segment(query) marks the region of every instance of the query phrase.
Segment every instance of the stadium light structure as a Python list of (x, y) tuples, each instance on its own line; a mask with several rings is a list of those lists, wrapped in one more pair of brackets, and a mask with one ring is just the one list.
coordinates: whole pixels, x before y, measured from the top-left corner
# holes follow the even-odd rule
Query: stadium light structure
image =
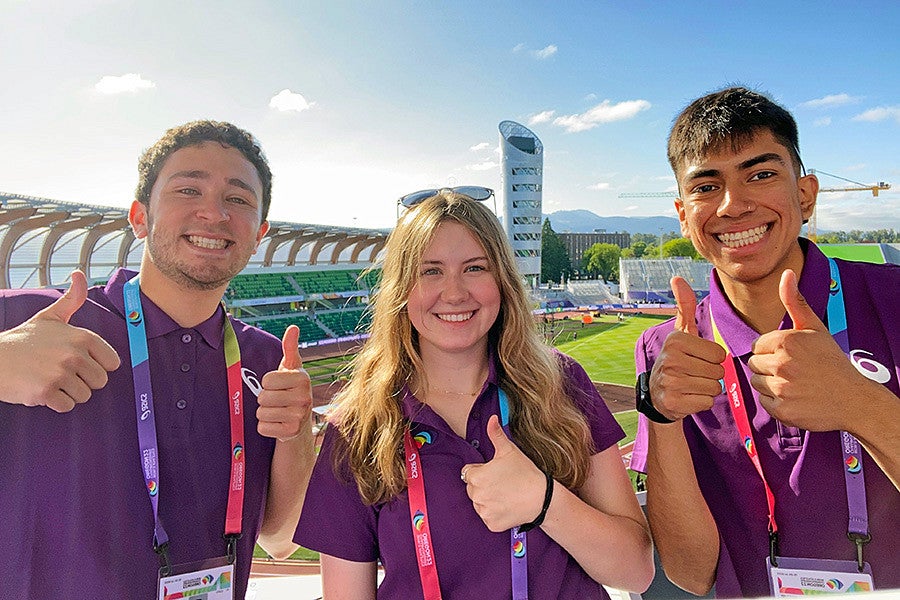
[(511, 243), (520, 273), (534, 289), (540, 283), (541, 261), (543, 143), (529, 128), (513, 121), (505, 120), (499, 124), (501, 159), (500, 220)]

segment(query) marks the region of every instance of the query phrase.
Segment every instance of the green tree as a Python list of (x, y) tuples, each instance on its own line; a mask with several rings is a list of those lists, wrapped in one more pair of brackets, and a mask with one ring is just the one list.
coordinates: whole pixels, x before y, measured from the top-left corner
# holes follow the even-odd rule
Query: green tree
[(695, 260), (699, 258), (699, 254), (689, 239), (681, 237), (667, 241), (662, 247), (662, 252), (664, 257), (689, 257)]
[(549, 219), (545, 219), (542, 229), (541, 248), (541, 282), (559, 282), (562, 276), (568, 278), (572, 270), (570, 258), (566, 248), (559, 236), (552, 229)]
[(621, 255), (621, 249), (616, 244), (600, 243), (593, 245), (584, 252), (583, 263), (585, 270), (595, 276), (599, 275), (606, 281), (618, 281), (618, 262)]
[(629, 249), (633, 252), (633, 258), (640, 258), (644, 256), (648, 247), (648, 242), (641, 240), (633, 241)]

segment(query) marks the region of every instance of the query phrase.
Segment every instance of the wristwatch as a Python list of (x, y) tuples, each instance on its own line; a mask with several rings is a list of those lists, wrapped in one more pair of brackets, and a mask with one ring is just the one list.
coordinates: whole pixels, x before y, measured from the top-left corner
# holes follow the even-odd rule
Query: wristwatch
[(654, 422), (664, 424), (673, 423), (674, 421), (669, 419), (660, 413), (653, 405), (649, 388), (649, 383), (650, 371), (645, 371), (639, 375), (635, 386), (636, 402), (636, 410)]

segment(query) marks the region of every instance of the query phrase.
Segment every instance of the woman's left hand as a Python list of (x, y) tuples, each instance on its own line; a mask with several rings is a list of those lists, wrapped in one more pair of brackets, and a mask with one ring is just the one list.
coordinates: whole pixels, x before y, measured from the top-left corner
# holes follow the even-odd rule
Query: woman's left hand
[(499, 423), (498, 417), (494, 415), (489, 420), (486, 432), (494, 447), (494, 457), (487, 463), (467, 464), (462, 468), (461, 476), (467, 487), (467, 493), (476, 511), (490, 531), (501, 532), (534, 520), (540, 514), (545, 493), (546, 478), (540, 470), (506, 435)]

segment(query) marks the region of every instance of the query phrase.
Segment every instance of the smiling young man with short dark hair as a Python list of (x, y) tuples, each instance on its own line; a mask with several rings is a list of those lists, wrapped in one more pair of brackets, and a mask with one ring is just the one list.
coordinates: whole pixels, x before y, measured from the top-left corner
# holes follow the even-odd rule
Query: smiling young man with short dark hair
[(647, 473), (647, 507), (650, 524), (667, 577), (688, 591), (703, 595), (713, 586), (720, 597), (783, 595), (830, 589), (900, 588), (900, 407), (898, 382), (900, 347), (896, 308), (900, 290), (900, 267), (828, 260), (812, 242), (798, 237), (802, 223), (812, 215), (818, 190), (816, 177), (802, 172), (796, 124), (788, 111), (762, 95), (743, 88), (728, 88), (693, 101), (676, 119), (669, 140), (669, 159), (678, 182), (679, 196), (675, 203), (683, 233), (714, 266), (709, 296), (699, 303), (685, 280), (675, 277), (672, 282), (678, 308), (677, 318), (645, 331), (636, 347), (638, 409), (643, 413), (631, 468)]

